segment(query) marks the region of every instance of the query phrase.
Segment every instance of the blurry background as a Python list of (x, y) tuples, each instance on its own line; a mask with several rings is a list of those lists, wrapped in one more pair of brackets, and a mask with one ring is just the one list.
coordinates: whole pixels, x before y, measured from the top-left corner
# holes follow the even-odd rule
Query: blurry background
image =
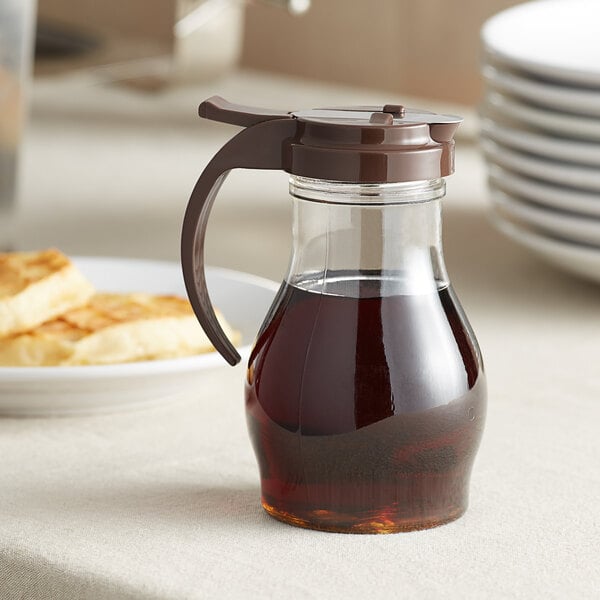
[[(494, 232), (488, 221), (486, 171), (477, 140), (477, 108), (482, 96), (480, 28), (488, 16), (517, 3), (513, 0), (389, 0), (344, 2), (339, 0), (107, 0), (38, 0), (34, 76), (26, 97), (31, 109), (22, 142), (20, 199), (14, 218), (3, 217), (5, 247), (28, 248), (58, 247), (70, 254), (128, 256), (178, 260), (181, 222), (187, 199), (197, 177), (212, 155), (237, 131), (235, 127), (203, 121), (196, 116), (198, 103), (216, 93), (236, 102), (291, 110), (311, 106), (400, 103), (465, 116), (457, 141), (457, 173), (449, 179), (444, 230), (448, 267), (467, 304), (485, 299), (487, 309), (504, 304), (507, 288), (527, 302), (528, 292), (518, 281), (539, 282), (539, 291), (548, 290), (564, 277)], [(277, 172), (237, 171), (229, 177), (214, 208), (207, 240), (207, 257), (212, 264), (248, 271), (280, 280), (287, 265), (291, 233), (286, 174)], [(2, 0), (2, 6), (23, 7), (33, 1)], [(4, 121), (16, 121), (3, 109)]]
[[(243, 67), (331, 82), (336, 82), (471, 104), (478, 101), (481, 91), (479, 71), (479, 30), (486, 18), (502, 9), (518, 3), (514, 0), (461, 0), (450, 3), (439, 0), (358, 0), (352, 3), (342, 0), (301, 0), (244, 3), (240, 0), (109, 0), (99, 3), (88, 0), (39, 0), (41, 51), (51, 49), (51, 42), (67, 41), (70, 33), (73, 51), (79, 42), (81, 54), (68, 61), (38, 61), (38, 71), (44, 72), (126, 60), (142, 59), (147, 61), (146, 68), (167, 71), (172, 58), (175, 78), (206, 78), (219, 75), (238, 61)], [(125, 74), (124, 64), (113, 66), (111, 72)], [(138, 62), (135, 66), (141, 72), (145, 67)], [(128, 74), (136, 76), (131, 67)]]
[[(190, 190), (206, 162), (236, 130), (231, 126), (202, 122), (196, 115), (197, 103), (215, 93), (239, 102), (291, 109), (327, 105), (399, 102), (466, 115), (459, 142), (459, 169), (449, 193), (467, 207), (484, 194), (479, 154), (472, 143), (475, 130), (474, 107), (480, 95), (479, 58), (479, 29), (486, 16), (513, 3), (507, 0), (463, 0), (451, 3), (440, 0), (362, 0), (350, 3), (339, 0), (299, 0), (244, 3), (238, 0), (79, 0), (39, 0), (34, 82), (30, 89), (31, 110), (22, 159), (21, 195), (11, 240), (3, 242), (23, 249), (54, 245), (72, 254), (123, 255), (177, 260), (181, 219)], [(208, 256), (211, 263), (280, 278), (286, 265), (290, 234), (286, 177), (281, 173), (236, 172), (230, 177), (215, 208), (208, 239)], [(281, 245), (281, 252), (271, 253), (271, 244)], [(462, 190), (456, 180), (468, 182)]]
[(243, 49), (243, 64), (253, 68), (385, 90), (401, 95), (406, 94), (474, 105), (480, 99), (481, 87), (479, 72), (480, 52), (479, 32), (482, 24), (489, 16), (509, 6), (517, 4), (518, 0), (460, 0), (449, 2), (442, 0), (380, 0), (374, 1), (314, 0), (311, 9), (302, 19), (293, 22), (283, 13), (258, 4), (250, 7), (246, 14), (246, 32)]

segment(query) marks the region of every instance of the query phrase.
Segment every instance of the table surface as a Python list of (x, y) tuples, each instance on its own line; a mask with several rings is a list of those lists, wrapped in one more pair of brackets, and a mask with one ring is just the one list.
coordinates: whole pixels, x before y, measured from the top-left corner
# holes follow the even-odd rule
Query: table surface
[[(489, 402), (486, 429), (472, 478), (470, 508), (462, 519), (434, 530), (384, 536), (337, 535), (297, 529), (272, 520), (260, 509), (257, 468), (246, 431), (242, 395), (243, 367), (223, 367), (185, 400), (143, 411), (108, 416), (0, 421), (0, 598), (180, 599), (211, 598), (594, 598), (600, 589), (599, 543), (600, 449), (597, 432), (600, 414), (600, 288), (556, 271), (497, 234), (487, 222), (483, 162), (468, 138), (459, 144), (456, 175), (450, 178), (444, 225), (446, 258), (451, 277), (479, 339), (486, 362)], [(41, 82), (35, 90), (32, 123), (24, 157), (24, 179), (18, 238), (21, 248), (57, 245), (71, 253), (177, 259), (180, 220), (192, 182), (211, 154), (235, 129), (195, 122), (193, 104), (218, 90), (248, 101), (284, 106), (323, 95), (328, 102), (356, 102), (360, 91), (242, 73), (206, 88), (168, 92), (158, 101), (121, 90), (78, 86), (72, 80)], [(212, 220), (208, 244), (209, 262), (280, 279), (286, 266), (290, 233), (285, 177), (275, 173), (239, 173), (225, 187)]]

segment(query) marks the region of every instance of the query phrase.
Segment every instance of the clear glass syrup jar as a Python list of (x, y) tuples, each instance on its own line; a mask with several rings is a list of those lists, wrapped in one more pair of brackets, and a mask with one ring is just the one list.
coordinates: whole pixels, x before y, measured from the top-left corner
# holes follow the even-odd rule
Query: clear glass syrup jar
[(483, 430), (487, 392), (478, 344), (447, 277), (441, 243), (441, 200), (445, 191), (444, 176), (453, 172), (453, 134), (460, 119), (392, 106), (282, 113), (251, 110), (212, 99), (200, 106), (203, 116), (245, 125), (248, 129), (272, 128), (224, 148), (202, 174), (190, 201), (183, 230), (182, 255), (186, 284), (193, 307), (214, 344), (232, 364), (240, 358), (218, 327), (203, 278), (203, 242), (209, 207), (223, 178), (230, 169), (245, 164), (249, 146), (255, 150), (249, 161), (284, 169), (290, 173), (290, 190), (294, 207), (294, 244), (289, 270), (261, 328), (249, 360), (246, 381), (247, 424), (260, 468), (263, 508), (274, 517), (293, 525), (335, 532), (385, 533), (434, 527), (458, 518), (467, 509), (470, 474)]

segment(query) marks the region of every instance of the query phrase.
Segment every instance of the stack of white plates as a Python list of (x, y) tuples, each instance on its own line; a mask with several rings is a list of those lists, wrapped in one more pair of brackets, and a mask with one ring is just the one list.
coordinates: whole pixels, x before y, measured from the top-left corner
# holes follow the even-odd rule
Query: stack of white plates
[(482, 108), (482, 144), (489, 168), (489, 182), (494, 209), (493, 218), (497, 227), (516, 241), (569, 271), (600, 281), (600, 0), (540, 0), (519, 5), (492, 17), (484, 26), (482, 34), (485, 55), (483, 69), (487, 93)]

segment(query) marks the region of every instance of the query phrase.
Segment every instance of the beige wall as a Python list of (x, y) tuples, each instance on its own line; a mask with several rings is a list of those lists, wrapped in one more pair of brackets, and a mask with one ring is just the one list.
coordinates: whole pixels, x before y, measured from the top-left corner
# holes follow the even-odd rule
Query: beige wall
[(97, 45), (95, 49), (80, 56), (76, 55), (61, 60), (36, 58), (36, 74), (48, 74), (103, 65), (118, 64), (124, 61), (169, 55), (173, 52), (174, 38), (173, 28), (177, 6), (176, 0), (38, 0), (38, 16), (40, 21), (64, 27), (67, 31), (71, 30), (97, 41)]
[(38, 13), (41, 18), (55, 19), (59, 22), (89, 29), (93, 31), (97, 29), (130, 35), (140, 38), (166, 39), (170, 42), (172, 38), (172, 30), (175, 17), (176, 5), (176, 0), (38, 0)]
[(301, 17), (292, 17), (281, 10), (259, 4), (250, 5), (247, 11), (243, 63), (251, 67), (326, 80), (369, 86), (391, 91), (476, 104), (481, 92), (478, 68), (480, 58), (479, 29), (487, 17), (511, 5), (518, 4), (520, 0), (313, 0), (311, 10)]

